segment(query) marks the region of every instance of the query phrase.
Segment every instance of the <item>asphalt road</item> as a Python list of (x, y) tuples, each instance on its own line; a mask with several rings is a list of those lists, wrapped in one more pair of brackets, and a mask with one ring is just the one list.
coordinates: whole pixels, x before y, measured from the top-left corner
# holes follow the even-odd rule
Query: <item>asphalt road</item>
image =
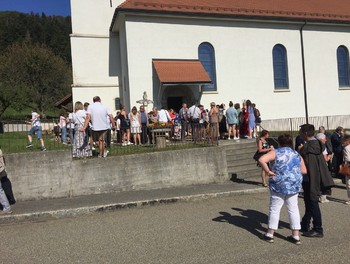
[[(267, 229), (268, 193), (252, 194), (191, 202), (123, 210), (82, 217), (42, 222), (5, 225), (0, 226), (0, 263), (144, 263), (270, 263), (328, 263), (350, 263), (348, 254), (350, 246), (349, 206), (342, 203), (346, 196), (346, 188), (336, 188), (333, 193), (334, 199), (329, 203), (321, 205), (325, 231), (325, 238), (302, 238), (302, 246), (294, 245), (284, 239), (290, 232), (285, 207), (282, 211), (280, 228), (275, 237), (275, 243), (268, 244), (257, 237)], [(300, 199), (300, 209), (303, 214), (303, 203)]]

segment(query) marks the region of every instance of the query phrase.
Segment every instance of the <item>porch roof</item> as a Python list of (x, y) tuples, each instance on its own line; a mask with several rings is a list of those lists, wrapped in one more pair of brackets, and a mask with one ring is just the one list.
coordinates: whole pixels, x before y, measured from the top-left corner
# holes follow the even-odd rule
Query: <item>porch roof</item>
[(180, 83), (192, 84), (211, 83), (211, 79), (204, 68), (202, 64), (199, 60), (171, 60), (153, 59), (152, 62), (159, 79), (162, 84), (182, 84)]

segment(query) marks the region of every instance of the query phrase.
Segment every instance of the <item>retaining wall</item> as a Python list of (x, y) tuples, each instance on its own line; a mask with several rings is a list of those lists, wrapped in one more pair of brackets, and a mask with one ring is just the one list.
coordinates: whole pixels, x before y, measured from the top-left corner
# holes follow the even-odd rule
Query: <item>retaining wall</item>
[(12, 154), (6, 156), (8, 174), (13, 186), (14, 193), (17, 200), (23, 200), (44, 199), (66, 197), (114, 192), (128, 190), (153, 189), (223, 182), (228, 180), (226, 157), (224, 149), (219, 147), (204, 148), (170, 151), (151, 153), (79, 160), (72, 160), (70, 151), (43, 152)]

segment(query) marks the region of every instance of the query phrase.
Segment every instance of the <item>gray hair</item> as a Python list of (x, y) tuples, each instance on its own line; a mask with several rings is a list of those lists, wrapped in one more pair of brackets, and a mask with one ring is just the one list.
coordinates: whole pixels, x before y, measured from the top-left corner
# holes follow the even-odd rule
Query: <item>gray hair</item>
[(316, 137), (318, 140), (326, 138), (325, 134), (323, 133), (318, 133), (316, 136)]

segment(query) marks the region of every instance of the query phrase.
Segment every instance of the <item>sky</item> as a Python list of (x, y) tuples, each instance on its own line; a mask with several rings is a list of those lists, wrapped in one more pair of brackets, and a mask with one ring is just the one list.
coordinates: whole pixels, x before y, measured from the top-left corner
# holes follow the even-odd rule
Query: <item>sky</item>
[(0, 0), (0, 11), (16, 11), (24, 13), (38, 13), (41, 15), (42, 11), (48, 16), (54, 15), (59, 16), (70, 16), (70, 0)]

